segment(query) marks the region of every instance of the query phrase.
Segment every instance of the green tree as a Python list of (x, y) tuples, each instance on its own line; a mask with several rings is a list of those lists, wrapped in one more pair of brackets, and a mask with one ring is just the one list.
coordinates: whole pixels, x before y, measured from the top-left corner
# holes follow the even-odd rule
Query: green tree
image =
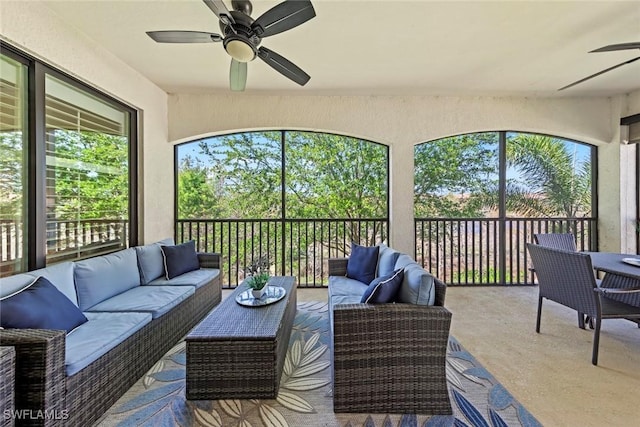
[[(482, 217), (487, 196), (486, 189), (497, 185), (496, 180), (498, 166), (497, 153), (497, 134), (492, 133), (470, 134), (451, 137), (417, 145), (414, 154), (415, 166), (414, 181), (415, 217)], [(493, 198), (497, 199), (497, 194), (490, 193)]]
[(507, 210), (531, 217), (544, 217), (563, 216), (571, 218), (591, 215), (591, 167), (590, 156), (582, 159), (577, 154), (577, 144), (542, 135), (528, 134), (518, 134), (508, 140), (506, 155), (508, 165), (516, 169), (520, 178), (510, 180), (507, 184)]
[(128, 144), (126, 138), (120, 136), (91, 132), (80, 132), (61, 130), (53, 131), (54, 143), (53, 163), (49, 166), (55, 178), (52, 182), (56, 196), (55, 215), (57, 219), (124, 219), (128, 217), (129, 190), (128, 185)]
[(0, 138), (0, 219), (8, 219), (12, 220), (21, 218), (23, 198), (23, 179), (25, 159), (23, 148), (23, 136), (21, 132), (1, 132)]
[(280, 132), (255, 132), (225, 136), (199, 142), (200, 153), (208, 157), (209, 171), (219, 179), (219, 192), (225, 203), (220, 204), (223, 208), (222, 214), (227, 218), (235, 219), (242, 218), (276, 218), (280, 216), (281, 210), (281, 163)]
[(387, 147), (362, 140), (332, 134), (303, 132), (288, 132), (287, 136), (286, 179), (287, 209), (287, 218), (383, 218), (387, 216)]
[(178, 179), (178, 218), (183, 219), (215, 218), (219, 217), (223, 210), (219, 203), (220, 200), (216, 185), (215, 178), (212, 174), (210, 169), (206, 167), (201, 160), (195, 159), (191, 156), (186, 156), (180, 161)]

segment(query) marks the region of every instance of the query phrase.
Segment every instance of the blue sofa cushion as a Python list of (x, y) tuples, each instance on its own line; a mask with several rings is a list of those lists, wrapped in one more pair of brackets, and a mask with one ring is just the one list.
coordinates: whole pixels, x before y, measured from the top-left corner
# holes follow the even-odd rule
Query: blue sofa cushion
[(184, 300), (195, 293), (195, 288), (192, 286), (152, 286), (148, 285), (134, 288), (115, 296), (92, 307), (87, 311), (92, 312), (141, 312), (150, 313), (153, 319), (160, 317)]
[(423, 305), (433, 305), (435, 301), (435, 285), (433, 276), (417, 264), (413, 263), (408, 265), (404, 268), (404, 278), (396, 299), (397, 302), (408, 303)]
[(141, 284), (145, 285), (162, 276), (165, 274), (163, 256), (160, 246), (163, 245), (170, 246), (174, 245), (174, 241), (171, 237), (157, 242), (142, 246), (135, 247), (137, 255), (138, 266), (140, 271)]
[(96, 257), (76, 262), (75, 271), (75, 278), (79, 307), (83, 311), (113, 296), (140, 285), (140, 277), (135, 248), (129, 248), (115, 253)]
[(399, 269), (386, 276), (379, 277), (373, 280), (369, 285), (362, 297), (360, 302), (372, 304), (380, 304), (394, 302), (397, 294), (403, 281), (404, 275), (404, 269)]
[(77, 306), (77, 298), (74, 280), (74, 262), (63, 262), (49, 267), (7, 277), (0, 278), (0, 299), (13, 294), (27, 287), (36, 279), (41, 276), (47, 279), (72, 302)]
[(357, 296), (359, 300), (368, 286), (368, 285), (354, 279), (343, 276), (329, 276), (328, 293), (333, 296)]
[(202, 268), (202, 269), (191, 271), (169, 280), (162, 276), (149, 283), (149, 285), (156, 286), (193, 286), (197, 289), (205, 285), (221, 274), (219, 269), (210, 269)]
[(43, 277), (37, 277), (31, 285), (15, 294), (0, 300), (0, 326), (7, 328), (21, 328), (63, 330), (70, 332), (88, 320), (76, 306), (48, 280)]
[(78, 302), (75, 285), (74, 276), (74, 262), (63, 262), (61, 263), (52, 265), (48, 267), (28, 272), (36, 277), (42, 276), (46, 278), (62, 293), (78, 307)]
[(402, 253), (400, 253), (399, 257), (398, 257), (394, 267), (393, 270), (400, 269), (398, 268), (403, 268), (411, 264), (418, 265), (409, 255)]
[(380, 247), (378, 246), (367, 247), (361, 246), (353, 242), (351, 246), (351, 252), (347, 264), (347, 277), (357, 280), (368, 285), (375, 277), (377, 269), (379, 251)]
[(87, 313), (88, 321), (67, 335), (65, 344), (66, 348), (65, 362), (67, 375), (70, 376), (75, 374), (121, 343), (151, 321), (151, 315), (147, 313)]
[(11, 276), (5, 277), (0, 278), (0, 299), (2, 299), (12, 295), (27, 287), (37, 278), (32, 275), (28, 273), (22, 273)]
[(165, 277), (167, 281), (180, 275), (200, 268), (195, 246), (195, 241), (192, 240), (182, 244), (173, 246), (160, 246), (163, 256), (165, 271)]
[(390, 248), (385, 245), (380, 245), (380, 252), (379, 256), (377, 277), (386, 276), (394, 272), (396, 269), (395, 265), (401, 253), (394, 249)]

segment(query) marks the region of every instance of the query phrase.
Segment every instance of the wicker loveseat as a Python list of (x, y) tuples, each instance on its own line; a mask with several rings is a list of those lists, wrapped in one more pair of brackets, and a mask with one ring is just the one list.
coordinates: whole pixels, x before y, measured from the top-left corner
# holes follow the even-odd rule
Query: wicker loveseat
[(329, 301), (332, 336), (333, 398), (335, 412), (447, 414), (452, 414), (446, 380), (446, 352), (452, 315), (444, 306), (446, 285), (422, 269), (410, 256), (381, 245), (377, 274), (381, 275), (393, 270), (404, 269), (404, 278), (395, 303), (371, 304), (359, 302), (368, 285), (346, 277), (348, 258), (329, 259)]
[[(0, 296), (11, 296), (38, 277), (43, 277), (53, 284), (79, 308), (88, 320), (67, 334), (65, 330), (21, 329), (0, 329), (0, 345), (15, 348), (15, 409), (22, 419), (16, 419), (16, 425), (90, 426), (160, 358), (221, 301), (220, 258), (218, 254), (196, 254), (201, 268), (167, 279), (160, 270), (163, 263), (160, 245), (173, 245), (172, 238), (164, 241), (80, 261), (60, 263), (47, 268), (1, 279)], [(122, 281), (130, 281), (129, 289), (122, 291)], [(118, 288), (118, 293), (114, 295), (110, 285)]]

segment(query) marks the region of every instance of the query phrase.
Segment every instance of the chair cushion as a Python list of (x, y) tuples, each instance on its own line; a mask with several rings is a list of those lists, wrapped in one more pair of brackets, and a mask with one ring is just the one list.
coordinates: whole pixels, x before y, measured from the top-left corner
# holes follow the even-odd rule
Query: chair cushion
[(41, 276), (46, 278), (75, 305), (78, 306), (78, 300), (75, 285), (74, 274), (75, 264), (72, 262), (62, 262), (48, 267), (28, 272), (35, 277)]
[(0, 300), (15, 294), (23, 289), (27, 287), (37, 278), (32, 275), (28, 273), (23, 273), (14, 275), (0, 278)]
[(182, 244), (173, 246), (160, 246), (163, 256), (165, 275), (166, 280), (172, 279), (184, 273), (199, 269), (199, 263), (195, 247), (195, 241), (192, 240)]
[(378, 268), (377, 277), (386, 276), (394, 272), (396, 269), (395, 265), (401, 253), (394, 249), (380, 244), (380, 251), (378, 264)]
[(135, 248), (129, 248), (115, 253), (96, 257), (76, 262), (74, 273), (78, 297), (79, 308), (83, 311), (113, 296), (140, 285), (140, 277)]
[(0, 299), (13, 294), (27, 287), (36, 279), (41, 276), (47, 278), (53, 285), (76, 305), (78, 305), (73, 273), (74, 269), (74, 262), (63, 262), (49, 267), (6, 277), (3, 277), (0, 281)]
[(141, 312), (150, 313), (153, 319), (158, 318), (187, 298), (195, 293), (195, 288), (192, 286), (152, 286), (148, 285), (134, 288), (123, 293), (110, 298), (90, 308), (88, 312)]
[(66, 336), (66, 354), (65, 361), (67, 377), (73, 375), (81, 370), (115, 347), (150, 322), (152, 316), (148, 313), (87, 313), (88, 321)]
[(403, 268), (411, 264), (413, 264), (417, 265), (417, 264), (409, 255), (402, 253), (401, 253), (397, 259), (397, 260), (393, 269), (395, 271), (396, 269)]
[(3, 298), (0, 302), (0, 326), (7, 328), (21, 328), (63, 330), (70, 332), (87, 321), (87, 319), (75, 304), (74, 304), (48, 280), (43, 277), (38, 277), (26, 288), (13, 295)]
[(403, 280), (404, 276), (404, 269), (399, 269), (386, 276), (379, 277), (373, 280), (365, 291), (360, 302), (372, 304), (380, 304), (394, 302)]
[(140, 271), (141, 284), (145, 285), (165, 274), (164, 264), (162, 252), (160, 247), (161, 245), (170, 246), (174, 245), (174, 241), (171, 237), (157, 242), (142, 246), (135, 247), (137, 255), (138, 266)]
[(359, 300), (368, 287), (368, 285), (354, 279), (351, 279), (344, 276), (330, 276), (328, 286), (328, 294), (332, 296), (341, 296), (346, 295), (353, 296), (357, 296)]
[(162, 276), (149, 283), (149, 285), (156, 286), (193, 286), (197, 289), (205, 285), (221, 274), (219, 269), (211, 269), (201, 268), (201, 269), (188, 272), (169, 280)]
[(377, 268), (380, 246), (367, 247), (361, 246), (353, 242), (351, 246), (351, 252), (347, 264), (347, 277), (357, 280), (368, 285), (375, 277)]
[(409, 303), (423, 305), (433, 305), (435, 301), (435, 285), (433, 276), (417, 264), (413, 263), (408, 265), (404, 269), (404, 278), (401, 286), (396, 298), (396, 302)]
[(332, 296), (330, 301), (331, 307), (332, 307), (338, 304), (360, 304), (360, 301), (361, 297), (356, 295), (338, 295), (336, 296)]

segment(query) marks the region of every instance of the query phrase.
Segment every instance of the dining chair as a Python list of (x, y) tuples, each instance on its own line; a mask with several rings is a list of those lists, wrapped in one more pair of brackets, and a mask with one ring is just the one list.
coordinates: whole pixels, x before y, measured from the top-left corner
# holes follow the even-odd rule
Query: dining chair
[(640, 307), (634, 306), (606, 298), (607, 294), (623, 294), (640, 292), (640, 288), (621, 289), (599, 287), (596, 281), (590, 256), (585, 253), (552, 248), (527, 243), (527, 247), (531, 257), (537, 276), (539, 288), (539, 293), (536, 326), (536, 332), (540, 333), (541, 314), (543, 297), (590, 316), (595, 322), (592, 356), (592, 363), (597, 366), (601, 323), (602, 319), (614, 319), (618, 318), (633, 319), (640, 319)]
[[(537, 245), (570, 251), (577, 251), (576, 241), (574, 235), (571, 233), (540, 233), (536, 234), (532, 234)], [(585, 323), (589, 325), (592, 330), (594, 326), (592, 319), (587, 315), (585, 319), (585, 314), (578, 312), (578, 325), (581, 329), (585, 329)]]

